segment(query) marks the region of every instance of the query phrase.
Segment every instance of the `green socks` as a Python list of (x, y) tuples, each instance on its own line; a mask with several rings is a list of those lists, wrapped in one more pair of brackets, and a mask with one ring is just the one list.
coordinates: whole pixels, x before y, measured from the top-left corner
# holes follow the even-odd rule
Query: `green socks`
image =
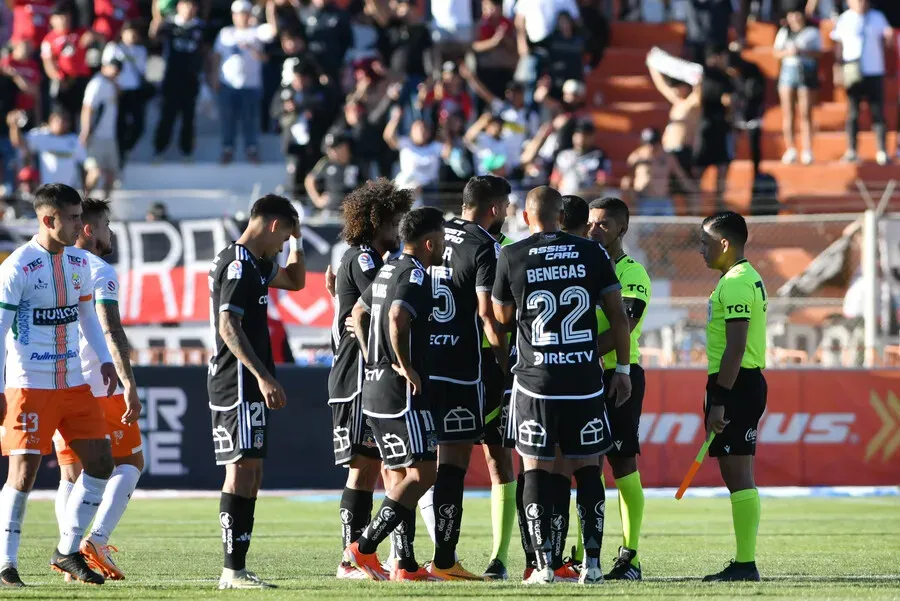
[(735, 560), (740, 563), (755, 562), (755, 556), (757, 535), (761, 512), (760, 500), (758, 490), (755, 488), (738, 491), (731, 494), (732, 514), (737, 548)]
[(499, 485), (493, 485), (491, 489), (491, 509), (493, 544), (491, 558), (497, 558), (506, 566), (508, 566), (508, 552), (513, 529), (516, 521), (516, 495), (517, 481)]
[[(618, 491), (618, 503), (623, 531), (623, 547), (637, 552), (644, 510), (645, 499), (639, 472), (636, 471), (628, 475), (617, 479), (616, 484)], [(640, 565), (637, 554), (631, 563), (636, 566)]]

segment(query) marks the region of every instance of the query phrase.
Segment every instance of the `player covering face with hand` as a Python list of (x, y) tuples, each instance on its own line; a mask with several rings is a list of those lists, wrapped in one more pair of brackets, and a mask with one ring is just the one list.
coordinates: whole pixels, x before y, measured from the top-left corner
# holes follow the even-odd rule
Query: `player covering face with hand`
[[(220, 501), (219, 523), (221, 528), (224, 557), (224, 567), (219, 583), (220, 589), (273, 587), (245, 568), (253, 528), (256, 501), (262, 478), (263, 460), (266, 456), (269, 411), (282, 408), (286, 401), (285, 391), (276, 379), (267, 316), (269, 287), (298, 291), (305, 286), (305, 261), (300, 242), (300, 225), (297, 213), (287, 198), (268, 194), (256, 201), (251, 209), (250, 221), (239, 239), (218, 254), (209, 273), (215, 344), (207, 380), (212, 421), (212, 435), (217, 465), (226, 465), (226, 474)], [(276, 260), (289, 240), (291, 248), (286, 267), (280, 267)]]
[(733, 212), (721, 212), (704, 219), (700, 236), (700, 249), (707, 266), (722, 274), (709, 300), (707, 334), (708, 377), (705, 406), (707, 431), (716, 432), (708, 454), (717, 458), (722, 477), (729, 490), (736, 543), (736, 557), (720, 572), (704, 577), (704, 581), (760, 581), (760, 576), (755, 563), (756, 540), (760, 517), (760, 501), (753, 474), (758, 424), (767, 403), (767, 384), (762, 372), (765, 367), (767, 304), (767, 292), (761, 277), (743, 255), (748, 236), (747, 226), (743, 217)]

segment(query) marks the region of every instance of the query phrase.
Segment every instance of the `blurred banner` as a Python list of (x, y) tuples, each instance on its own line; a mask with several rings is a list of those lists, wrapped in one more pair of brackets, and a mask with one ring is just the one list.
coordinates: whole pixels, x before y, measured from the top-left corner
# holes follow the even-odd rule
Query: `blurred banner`
[[(768, 409), (758, 429), (757, 484), (768, 486), (865, 485), (896, 485), (900, 480), (900, 371), (826, 370), (769, 370), (766, 374), (769, 387)], [(215, 466), (204, 368), (151, 367), (135, 369), (144, 408), (141, 420), (147, 466), (139, 486), (146, 488), (215, 489), (221, 486), (225, 468)], [(347, 472), (333, 465), (331, 412), (326, 403), (327, 368), (280, 368), (277, 375), (289, 396), (287, 408), (272, 414), (269, 453), (266, 461), (264, 487), (271, 489), (319, 488), (338, 489), (343, 487)], [(701, 370), (647, 370), (647, 388), (640, 431), (642, 454), (638, 462), (645, 487), (677, 486), (691, 463), (704, 437), (701, 404), (707, 375)], [(468, 478), (469, 486), (486, 487), (490, 485), (481, 450), (475, 450)], [(59, 475), (54, 456), (46, 457), (38, 479), (38, 488), (56, 488)], [(695, 486), (722, 485), (715, 460), (707, 459), (694, 481)]]
[[(149, 325), (192, 322), (209, 323), (208, 270), (216, 254), (241, 235), (240, 225), (230, 219), (203, 219), (205, 220), (112, 222), (111, 227), (115, 235), (115, 253), (105, 258), (115, 265), (120, 279), (120, 309), (123, 322), (127, 325)], [(302, 227), (308, 273), (306, 289), (298, 292), (271, 291), (271, 300), (287, 324), (329, 328), (332, 320), (332, 304), (324, 285), (324, 271), (333, 258), (339, 259), (346, 246), (339, 241), (340, 225), (334, 223)], [(6, 245), (15, 248), (34, 233), (34, 225), (7, 229), (7, 235), (16, 234), (18, 239)], [(4, 252), (4, 240), (0, 235), (0, 253)]]

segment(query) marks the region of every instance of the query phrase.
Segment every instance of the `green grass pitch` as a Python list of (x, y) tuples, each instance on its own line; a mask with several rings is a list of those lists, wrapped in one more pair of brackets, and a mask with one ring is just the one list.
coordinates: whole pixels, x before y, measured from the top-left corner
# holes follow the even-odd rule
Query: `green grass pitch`
[[(310, 502), (268, 497), (259, 500), (248, 567), (281, 588), (269, 591), (217, 591), (214, 584), (222, 563), (216, 499), (134, 500), (111, 542), (121, 550), (115, 557), (127, 576), (125, 582), (111, 582), (100, 588), (66, 583), (46, 566), (58, 536), (51, 501), (31, 501), (25, 521), (20, 562), (21, 575), (30, 588), (0, 591), (0, 597), (23, 599), (134, 599), (175, 598), (340, 599), (428, 597), (434, 599), (535, 599), (597, 597), (624, 599), (730, 599), (741, 597), (823, 600), (828, 599), (900, 599), (900, 498), (819, 499), (762, 499), (762, 520), (757, 561), (765, 582), (757, 584), (728, 585), (699, 583), (700, 576), (719, 569), (734, 552), (728, 499), (647, 499), (641, 551), (645, 582), (622, 584), (608, 583), (587, 589), (570, 583), (538, 588), (518, 585), (524, 563), (517, 533), (512, 543), (509, 569), (514, 579), (506, 583), (377, 583), (335, 580), (334, 573), (339, 556), (337, 503)], [(473, 572), (485, 568), (491, 544), (489, 502), (485, 499), (467, 499), (459, 554)], [(610, 501), (602, 563), (607, 570), (620, 541), (621, 529), (615, 503)], [(430, 558), (432, 547), (420, 519), (417, 552), (420, 562)]]

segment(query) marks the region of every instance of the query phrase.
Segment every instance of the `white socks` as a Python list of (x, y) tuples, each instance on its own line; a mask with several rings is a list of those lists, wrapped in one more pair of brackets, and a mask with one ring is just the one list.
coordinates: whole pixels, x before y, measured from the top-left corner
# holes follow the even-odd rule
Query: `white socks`
[(78, 551), (84, 532), (95, 516), (101, 503), (104, 490), (108, 481), (104, 479), (94, 478), (82, 472), (71, 491), (65, 510), (63, 522), (63, 530), (58, 547), (60, 554), (68, 555)]
[(28, 493), (19, 491), (5, 484), (0, 492), (0, 568), (7, 567), (17, 567), (17, 562), (22, 524), (24, 518)]
[(55, 512), (60, 535), (61, 537), (65, 530), (64, 523), (66, 513), (65, 510), (70, 495), (76, 483), (63, 480), (61, 479), (55, 501)]
[(434, 502), (434, 489), (432, 486), (418, 501), (420, 512), (426, 526), (429, 536), (434, 544), (436, 540), (435, 531), (435, 526), (436, 522), (433, 508)]
[(107, 484), (90, 534), (92, 539), (102, 544), (106, 544), (110, 536), (122, 517), (133, 492), (141, 475), (140, 471), (135, 466), (128, 464), (116, 466)]

